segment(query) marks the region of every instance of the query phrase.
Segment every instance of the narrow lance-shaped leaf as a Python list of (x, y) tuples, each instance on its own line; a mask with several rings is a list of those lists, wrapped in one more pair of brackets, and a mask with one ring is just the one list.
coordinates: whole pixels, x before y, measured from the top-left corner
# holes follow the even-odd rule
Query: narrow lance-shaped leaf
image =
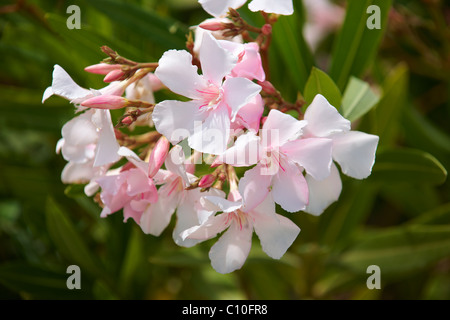
[(395, 183), (404, 182), (413, 183), (442, 184), (447, 179), (447, 171), (437, 159), (430, 154), (420, 150), (410, 149), (390, 149), (379, 152), (373, 170), (371, 181), (379, 181), (383, 183)]
[[(392, 1), (390, 0), (348, 0), (347, 12), (345, 20), (333, 50), (333, 58), (330, 73), (331, 77), (335, 80), (340, 89), (344, 88), (350, 76), (353, 75), (358, 77), (362, 75), (373, 59), (376, 53), (384, 31)], [(368, 18), (379, 20), (379, 27), (374, 23), (377, 28), (369, 29), (368, 22)], [(376, 10), (372, 12), (367, 10), (373, 5), (376, 6)]]
[(391, 72), (383, 85), (383, 96), (374, 110), (374, 117), (371, 118), (373, 127), (372, 132), (380, 137), (380, 146), (394, 146), (397, 137), (404, 109), (407, 103), (408, 92), (409, 74), (407, 66), (401, 63)]
[(81, 270), (89, 273), (94, 276), (103, 276), (103, 268), (100, 263), (90, 251), (84, 241), (82, 237), (78, 232), (72, 223), (53, 199), (49, 198), (47, 201), (46, 212), (47, 227), (51, 238), (58, 249), (60, 254), (64, 256), (67, 260), (76, 265), (80, 266)]
[(424, 226), (417, 225), (405, 227), (394, 228), (373, 233), (364, 236), (358, 240), (357, 244), (343, 255), (340, 261), (344, 265), (356, 272), (362, 274), (366, 273), (367, 267), (371, 265), (376, 265), (380, 267), (382, 274), (386, 276), (399, 275), (420, 270), (430, 264), (450, 255), (450, 226)]

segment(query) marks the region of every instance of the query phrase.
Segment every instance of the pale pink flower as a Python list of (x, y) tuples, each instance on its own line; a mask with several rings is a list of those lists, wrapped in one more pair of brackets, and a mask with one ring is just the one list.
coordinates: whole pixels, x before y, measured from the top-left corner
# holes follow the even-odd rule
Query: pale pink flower
[(223, 212), (217, 215), (212, 214), (201, 224), (188, 229), (181, 234), (184, 239), (194, 239), (202, 241), (216, 237), (221, 232), (225, 231), (221, 237), (211, 249), (209, 255), (213, 268), (218, 272), (223, 274), (232, 272), (242, 267), (248, 256), (251, 248), (253, 231), (258, 235), (264, 252), (273, 259), (280, 259), (295, 240), (300, 231), (297, 225), (287, 218), (276, 213), (275, 204), (270, 194), (255, 208), (249, 208), (237, 192), (231, 192), (229, 201), (221, 197), (207, 196), (202, 199), (204, 207), (215, 212)]
[(242, 135), (235, 141), (234, 147), (229, 148), (223, 155), (219, 156), (217, 161), (221, 161), (236, 166), (250, 166), (257, 163), (255, 167), (247, 171), (241, 181), (239, 187), (246, 204), (250, 209), (259, 205), (272, 190), (273, 199), (287, 211), (292, 212), (303, 210), (307, 207), (309, 200), (309, 189), (303, 171), (307, 172), (318, 180), (322, 180), (329, 177), (332, 160), (332, 140), (325, 138), (302, 138), (303, 128), (307, 125), (307, 121), (299, 121), (292, 117), (277, 110), (271, 110), (258, 137), (253, 131)]
[[(58, 65), (54, 66), (52, 85), (45, 90), (42, 101), (44, 103), (47, 99), (53, 95), (57, 95), (66, 99), (77, 106), (87, 99), (97, 96), (104, 95), (109, 95), (122, 96), (128, 84), (126, 81), (118, 82), (114, 82), (99, 90), (91, 89), (90, 90), (83, 88), (76, 84), (66, 71)], [(87, 108), (79, 107), (78, 111), (84, 110)]]
[(219, 44), (225, 49), (232, 53), (238, 60), (235, 66), (228, 77), (239, 77), (246, 78), (250, 80), (257, 80), (262, 82), (265, 81), (265, 72), (262, 65), (262, 60), (260, 54), (260, 49), (258, 44), (254, 42), (247, 43), (243, 44), (224, 40), (219, 40)]
[(176, 210), (177, 220), (176, 225), (173, 231), (173, 238), (176, 243), (181, 246), (188, 247), (195, 245), (198, 241), (181, 238), (180, 233), (185, 230), (202, 222), (206, 216), (210, 216), (211, 212), (205, 211), (199, 204), (200, 198), (205, 195), (213, 195), (218, 196), (224, 194), (220, 190), (212, 188), (207, 192), (202, 193), (199, 189), (187, 190), (186, 187), (196, 180), (196, 177), (186, 172), (185, 161), (184, 155), (181, 146), (175, 146), (170, 152), (165, 162), (166, 170), (161, 169), (155, 176), (156, 183), (161, 185), (158, 190), (158, 201), (146, 208), (141, 217), (140, 222), (140, 226), (144, 233), (159, 236), (166, 228), (170, 222), (173, 214)]
[(201, 27), (202, 24), (222, 24), (232, 23), (232, 21), (226, 18), (211, 18), (206, 20), (199, 25), (191, 28), (195, 29), (194, 42), (194, 47), (193, 49), (194, 53), (199, 54), (201, 45), (202, 43), (204, 34), (208, 33), (212, 35), (215, 39), (220, 40), (226, 40), (237, 43), (244, 43), (243, 39), (241, 35), (233, 36), (235, 37), (230, 37), (224, 36), (224, 30), (213, 31), (207, 30)]
[(186, 51), (171, 50), (166, 52), (160, 60), (155, 74), (170, 90), (193, 100), (187, 102), (177, 101), (165, 101), (156, 105), (152, 116), (156, 129), (168, 138), (174, 145), (188, 137), (188, 143), (191, 148), (198, 151), (211, 154), (221, 154), (226, 150), (230, 135), (231, 122), (235, 121), (239, 110), (251, 101), (261, 90), (260, 86), (245, 78), (228, 78), (224, 81), (236, 65), (237, 59), (220, 45), (210, 34), (205, 34), (200, 51), (200, 59), (202, 67), (203, 75), (197, 74), (197, 67), (192, 65), (192, 56)]
[(304, 5), (308, 14), (306, 14), (307, 21), (304, 27), (304, 36), (306, 41), (314, 51), (315, 51), (322, 40), (328, 35), (339, 28), (343, 22), (345, 14), (345, 9), (327, 0), (304, 0)]
[(123, 209), (124, 221), (132, 218), (139, 224), (143, 213), (151, 203), (156, 203), (158, 199), (158, 193), (152, 176), (149, 175), (150, 165), (142, 160), (132, 151), (125, 147), (121, 147), (118, 152), (120, 156), (126, 157), (128, 161), (132, 163), (134, 167), (122, 171), (117, 174), (109, 175), (98, 178), (96, 181), (102, 189), (100, 196), (104, 206), (100, 217), (105, 217), (113, 213)]
[(93, 110), (88, 110), (67, 122), (62, 129), (62, 139), (58, 142), (57, 151), (61, 150), (64, 159), (72, 163), (81, 164), (92, 163), (93, 167), (98, 167), (113, 163), (119, 160), (117, 153), (119, 146), (115, 137), (114, 129), (112, 125), (110, 114), (108, 110)]
[[(332, 149), (332, 154), (333, 160), (339, 164), (343, 173), (353, 178), (360, 179), (366, 179), (370, 174), (375, 161), (375, 155), (379, 139), (377, 136), (357, 131), (351, 131), (351, 122), (341, 116), (337, 110), (321, 95), (317, 95), (311, 104), (307, 109), (304, 117), (308, 124), (303, 129), (303, 138), (322, 138), (331, 139), (333, 144)], [(308, 172), (306, 176), (310, 192), (309, 204), (305, 211), (317, 215), (321, 214), (329, 205), (338, 199), (342, 188), (342, 185), (338, 170), (333, 164), (331, 168), (331, 174), (325, 179), (320, 181)]]
[[(292, 0), (254, 0), (250, 2), (249, 7), (250, 10), (255, 12), (259, 11), (263, 11), (267, 13), (273, 13), (283, 15), (289, 15), (293, 14), (294, 10)], [(237, 9), (244, 5), (248, 0), (199, 0), (199, 2), (202, 6), (204, 10), (210, 14), (215, 17), (222, 17), (226, 15), (229, 8)]]

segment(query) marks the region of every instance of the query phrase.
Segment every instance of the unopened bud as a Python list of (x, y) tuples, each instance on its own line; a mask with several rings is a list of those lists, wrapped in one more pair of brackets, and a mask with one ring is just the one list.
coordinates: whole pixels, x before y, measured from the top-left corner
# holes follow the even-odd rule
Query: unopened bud
[(261, 30), (264, 35), (270, 35), (272, 32), (272, 26), (269, 24), (265, 24), (262, 28)]
[(158, 141), (151, 154), (149, 160), (149, 176), (152, 177), (156, 174), (163, 164), (169, 152), (170, 144), (168, 140), (163, 135)]
[(212, 187), (212, 186), (216, 180), (216, 177), (213, 175), (212, 174), (208, 174), (208, 175), (203, 176), (200, 180), (198, 184), (198, 187), (205, 189), (208, 188)]
[(258, 84), (262, 87), (262, 91), (270, 95), (278, 95), (278, 92), (274, 86), (268, 81), (262, 81), (264, 82), (259, 81)]
[(119, 96), (107, 95), (101, 95), (86, 100), (81, 103), (81, 106), (85, 107), (101, 109), (120, 109), (128, 106), (129, 102), (127, 99)]
[(130, 116), (126, 116), (128, 117), (123, 118), (121, 121), (122, 124), (127, 125), (131, 125), (134, 121), (134, 119)]
[(121, 69), (121, 65), (116, 64), (112, 64), (100, 63), (101, 64), (97, 64), (86, 67), (84, 70), (91, 73), (105, 75), (109, 74), (112, 71)]
[(224, 23), (217, 21), (208, 21), (201, 23), (199, 26), (200, 28), (211, 31), (220, 31), (225, 29), (226, 27)]
[(125, 74), (121, 69), (117, 69), (117, 70), (110, 71), (104, 78), (104, 82), (108, 83), (116, 81), (123, 80), (122, 78), (123, 78)]

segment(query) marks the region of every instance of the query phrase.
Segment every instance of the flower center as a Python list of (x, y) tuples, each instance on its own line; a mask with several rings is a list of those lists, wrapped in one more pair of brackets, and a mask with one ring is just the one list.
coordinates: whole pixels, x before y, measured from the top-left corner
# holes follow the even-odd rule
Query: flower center
[(219, 104), (223, 97), (223, 89), (219, 88), (215, 85), (214, 84), (210, 84), (210, 86), (205, 90), (198, 90), (202, 95), (202, 99), (204, 103), (200, 107), (200, 109), (204, 109), (209, 110), (213, 109)]
[(225, 223), (227, 224), (231, 221), (229, 220), (234, 220), (238, 225), (241, 231), (243, 228), (247, 228), (249, 224), (249, 218), (248, 214), (239, 209), (235, 211), (228, 213), (228, 215), (227, 219)]
[(283, 162), (285, 162), (287, 157), (286, 156), (283, 152), (279, 151), (271, 150), (266, 150), (265, 155), (261, 161), (261, 164), (268, 168), (275, 168), (273, 167), (281, 168), (281, 170), (285, 171), (284, 167), (283, 166)]

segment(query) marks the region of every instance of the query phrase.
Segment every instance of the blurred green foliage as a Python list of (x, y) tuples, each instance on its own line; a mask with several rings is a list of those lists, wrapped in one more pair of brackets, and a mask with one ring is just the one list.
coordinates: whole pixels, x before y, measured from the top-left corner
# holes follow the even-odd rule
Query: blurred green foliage
[[(354, 121), (355, 129), (379, 135), (380, 143), (373, 175), (363, 182), (345, 178), (342, 196), (319, 218), (302, 213), (287, 215), (303, 229), (295, 243), (280, 261), (271, 260), (262, 251), (256, 238), (249, 258), (242, 269), (228, 275), (217, 274), (210, 266), (207, 253), (214, 240), (189, 249), (177, 247), (172, 241), (170, 227), (158, 238), (146, 235), (131, 221), (124, 224), (120, 212), (101, 220), (99, 206), (82, 194), (81, 186), (65, 186), (59, 181), (64, 162), (54, 151), (63, 124), (74, 116), (74, 108), (65, 100), (55, 97), (41, 105), (42, 93), (50, 85), (53, 65), (58, 63), (83, 87), (102, 88), (101, 78), (84, 72), (83, 68), (103, 60), (100, 45), (108, 45), (124, 56), (139, 61), (157, 61), (166, 49), (183, 49), (189, 27), (208, 18), (195, 1), (120, 0), (70, 1), (58, 0), (1, 1), (0, 16), (0, 299), (377, 299), (450, 299), (450, 185), (445, 168), (450, 168), (450, 135), (448, 123), (450, 112), (450, 9), (441, 1), (348, 0), (346, 20), (341, 30), (328, 38), (314, 55), (309, 51), (301, 31), (307, 15), (300, 0), (294, 0), (296, 11), (294, 16), (280, 18), (274, 29), (274, 41), (270, 52), (271, 80), (287, 99), (295, 100), (300, 91), (308, 102), (318, 92), (336, 103), (342, 113)], [(367, 7), (370, 3), (382, 7), (382, 30), (368, 30), (365, 25)], [(82, 290), (68, 290), (66, 268), (72, 264), (80, 265), (82, 273)], [(68, 30), (66, 8), (72, 3), (81, 7), (82, 30)], [(380, 265), (382, 290), (369, 290), (366, 286), (368, 265)], [(261, 17), (244, 7), (240, 13), (254, 24), (262, 24)]]

